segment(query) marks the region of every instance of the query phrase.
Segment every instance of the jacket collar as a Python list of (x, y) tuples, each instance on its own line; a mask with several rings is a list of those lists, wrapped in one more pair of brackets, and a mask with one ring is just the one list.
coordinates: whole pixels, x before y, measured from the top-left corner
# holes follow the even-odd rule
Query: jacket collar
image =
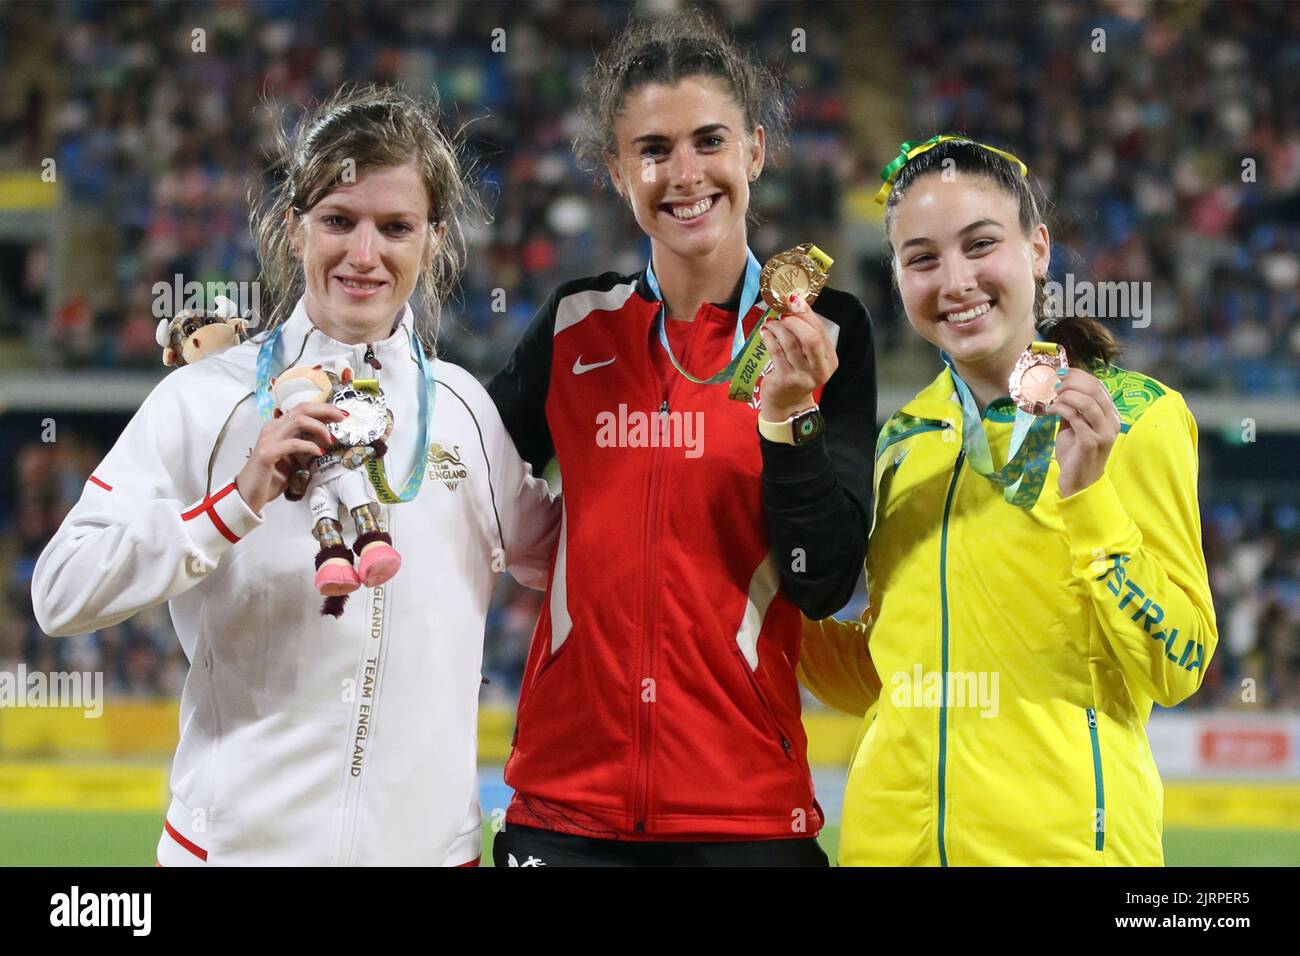
[(960, 425), (962, 414), (960, 400), (949, 368), (946, 365), (931, 383), (913, 398), (903, 405), (899, 412), (919, 418), (934, 420), (951, 420)]
[[(725, 303), (701, 303), (695, 317), (710, 320), (735, 322), (736, 314), (740, 301), (740, 292), (738, 289)], [(637, 295), (654, 309), (656, 315), (660, 301), (655, 297), (646, 277), (646, 269), (643, 269), (634, 276), (634, 288)], [(751, 314), (755, 309), (766, 310), (766, 304), (760, 297), (751, 309)]]
[[(953, 422), (955, 427), (960, 428), (963, 418), (961, 403), (950, 368), (947, 364), (930, 384), (900, 409), (900, 413), (927, 420), (947, 420)], [(988, 406), (981, 417), (985, 420), (1003, 423), (1014, 422), (1016, 413), (1015, 408), (1008, 397), (1001, 397)]]
[(288, 357), (300, 353), (316, 356), (344, 358), (351, 362), (363, 355), (367, 345), (371, 346), (380, 362), (394, 361), (411, 354), (411, 331), (415, 320), (409, 303), (404, 305), (395, 331), (382, 340), (352, 345), (335, 340), (314, 325), (306, 311), (304, 298), (300, 298), (285, 323), (282, 348)]

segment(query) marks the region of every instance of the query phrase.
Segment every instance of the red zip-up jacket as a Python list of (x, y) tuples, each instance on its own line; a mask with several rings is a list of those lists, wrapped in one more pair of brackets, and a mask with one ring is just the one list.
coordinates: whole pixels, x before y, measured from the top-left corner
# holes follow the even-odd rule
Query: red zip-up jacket
[[(592, 837), (651, 840), (802, 838), (816, 835), (823, 822), (809, 772), (795, 669), (801, 641), (800, 610), (818, 619), (848, 603), (865, 559), (875, 427), (875, 373), (869, 315), (854, 297), (827, 287), (814, 304), (837, 348), (840, 366), (817, 397), (826, 423), (823, 437), (798, 448), (761, 439), (756, 424), (761, 397), (749, 404), (728, 399), (727, 385), (696, 386), (672, 369), (654, 330), (658, 306), (642, 274), (606, 274), (563, 284), (545, 303), (503, 370), (487, 386), (521, 455), (539, 474), (554, 455), (561, 473), (563, 516), (545, 604), (537, 624), (522, 683), (514, 742), (504, 779), (515, 791), (506, 822)], [(738, 303), (702, 305), (693, 322), (668, 321), (670, 341), (682, 366), (701, 378), (718, 370), (730, 356)], [(746, 316), (746, 333), (762, 315), (761, 303)]]

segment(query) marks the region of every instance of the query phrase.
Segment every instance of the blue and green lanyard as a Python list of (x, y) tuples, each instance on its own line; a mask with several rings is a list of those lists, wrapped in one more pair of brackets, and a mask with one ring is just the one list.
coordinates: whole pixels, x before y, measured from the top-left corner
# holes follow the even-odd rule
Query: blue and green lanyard
[[(418, 418), (419, 430), (424, 436), (424, 442), (416, 447), (412, 470), (400, 492), (394, 492), (389, 485), (381, 458), (368, 461), (366, 467), (372, 484), (380, 500), (387, 504), (406, 503), (417, 497), (423, 481), (427, 451), (432, 441), (432, 411), (436, 396), (436, 385), (431, 364), (427, 360), (416, 332), (411, 330), (411, 347), (424, 382), (424, 388), (420, 396)], [(270, 332), (259, 348), (256, 366), (257, 375), (256, 396), (258, 412), (264, 422), (272, 420), (275, 403), (270, 391), (271, 365), (284, 327), (282, 323)]]
[(945, 353), (940, 354), (948, 366), (961, 402), (963, 423), (962, 440), (965, 457), (975, 471), (1002, 489), (1006, 501), (1025, 510), (1032, 509), (1040, 496), (1051, 462), (1059, 419), (1050, 415), (1036, 416), (1017, 408), (1006, 465), (999, 469), (995, 469), (988, 440), (977, 404), (969, 388), (959, 375), (950, 357)]
[(661, 289), (654, 274), (652, 257), (646, 268), (646, 279), (655, 301), (659, 303), (656, 322), (659, 339), (675, 369), (684, 377), (695, 384), (708, 385), (731, 381), (742, 358), (756, 342), (761, 343), (759, 335), (765, 320), (757, 323), (747, 338), (743, 329), (743, 323), (750, 310), (758, 300), (760, 292), (760, 280), (762, 269), (752, 251), (747, 249), (747, 258), (744, 281), (738, 307), (737, 318), (730, 360), (726, 366), (708, 378), (697, 378), (684, 369), (673, 354), (666, 331), (665, 310)]

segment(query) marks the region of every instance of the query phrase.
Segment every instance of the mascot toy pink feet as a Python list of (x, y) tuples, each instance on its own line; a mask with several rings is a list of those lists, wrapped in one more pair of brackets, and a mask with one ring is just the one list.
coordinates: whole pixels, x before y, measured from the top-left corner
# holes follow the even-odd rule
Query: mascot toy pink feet
[(315, 588), (322, 596), (331, 597), (346, 595), (358, 589), (361, 584), (361, 579), (351, 565), (331, 562), (319, 568), (315, 576)]
[(384, 584), (396, 574), (401, 565), (401, 555), (388, 543), (381, 540), (371, 540), (358, 548), (359, 558), (359, 579), (368, 589)]

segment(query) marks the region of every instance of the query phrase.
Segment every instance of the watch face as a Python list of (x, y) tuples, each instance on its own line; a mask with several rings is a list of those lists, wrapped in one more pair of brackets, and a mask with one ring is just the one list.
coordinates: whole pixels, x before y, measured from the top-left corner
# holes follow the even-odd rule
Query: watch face
[(819, 410), (813, 409), (794, 418), (791, 424), (795, 445), (801, 445), (813, 440), (822, 433), (823, 419)]

